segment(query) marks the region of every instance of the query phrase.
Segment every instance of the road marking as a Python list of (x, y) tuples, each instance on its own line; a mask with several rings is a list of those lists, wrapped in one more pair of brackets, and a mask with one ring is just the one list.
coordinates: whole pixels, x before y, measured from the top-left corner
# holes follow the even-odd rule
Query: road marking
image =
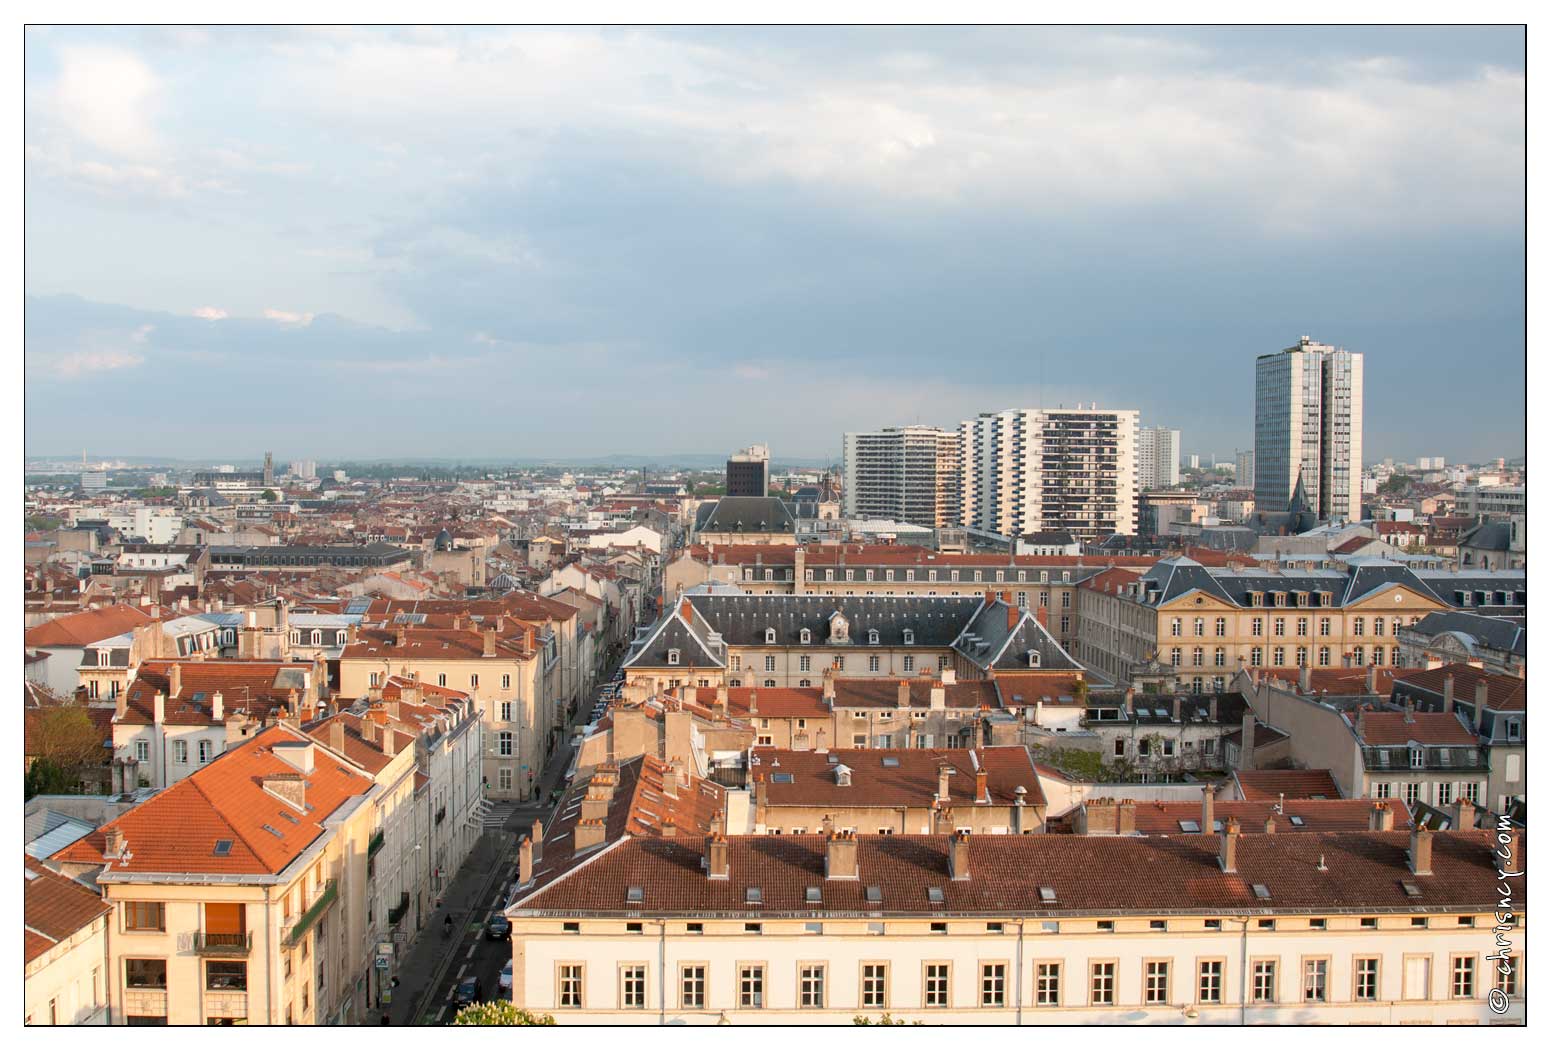
[(447, 1009), (448, 1008), (444, 1005), (437, 1013), (434, 1020), (439, 1024), (445, 1016)]
[(461, 966), (455, 976), (455, 982), (461, 980), (467, 969), (467, 962)]
[(475, 953), (477, 948), (477, 944), (470, 946), (465, 958), (467, 960), (471, 960)]

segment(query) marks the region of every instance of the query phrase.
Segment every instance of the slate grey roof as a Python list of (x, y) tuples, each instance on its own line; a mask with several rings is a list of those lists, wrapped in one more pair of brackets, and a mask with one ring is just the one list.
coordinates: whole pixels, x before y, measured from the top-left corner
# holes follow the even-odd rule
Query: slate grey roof
[(707, 513), (703, 504), (697, 516), (696, 532), (773, 533), (795, 533), (796, 522), (786, 504), (778, 497), (721, 497)]
[(691, 595), (688, 600), (707, 623), (733, 646), (765, 645), (767, 627), (776, 629), (776, 645), (801, 646), (801, 629), (810, 629), (814, 645), (829, 644), (831, 615), (839, 611), (848, 621), (850, 645), (864, 649), (869, 646), (869, 631), (879, 631), (879, 646), (903, 646), (905, 629), (913, 632), (913, 646), (949, 647), (984, 602), (976, 597), (789, 595)]
[(1481, 550), (1507, 552), (1510, 548), (1512, 531), (1510, 523), (1498, 521), (1487, 521), (1468, 531), (1459, 538), (1458, 546)]
[(1077, 542), (1070, 532), (1062, 530), (1046, 530), (1027, 534), (1020, 538), (1025, 542), (1032, 545), (1049, 546), (1068, 546)]
[(1522, 618), (1492, 617), (1454, 610), (1429, 614), (1410, 629), (1425, 637), (1433, 638), (1445, 634), (1456, 634), (1473, 649), (1480, 646), (1522, 657), (1527, 656), (1527, 632)]
[[(1386, 558), (1350, 558), (1347, 570), (1324, 569), (1278, 572), (1255, 568), (1235, 569), (1207, 568), (1188, 558), (1162, 559), (1139, 579), (1151, 604), (1166, 603), (1197, 590), (1242, 607), (1250, 607), (1250, 592), (1328, 592), (1334, 607), (1349, 605), (1391, 586), (1402, 586), (1457, 607), (1462, 605), (1458, 591), (1490, 592), (1492, 609), (1507, 612), (1524, 609), (1524, 570), (1478, 571), (1418, 570)], [(1506, 592), (1509, 602), (1500, 604), (1498, 592)], [(1264, 602), (1268, 608), (1275, 608), (1269, 599)]]
[[(1029, 651), (1038, 652), (1040, 659), (1038, 668), (1077, 670), (1082, 666), (1067, 653), (1030, 612), (1009, 605), (999, 598), (990, 603), (982, 602), (953, 644), (954, 650), (982, 669), (1030, 669)], [(1009, 612), (1018, 619), (1009, 627)]]

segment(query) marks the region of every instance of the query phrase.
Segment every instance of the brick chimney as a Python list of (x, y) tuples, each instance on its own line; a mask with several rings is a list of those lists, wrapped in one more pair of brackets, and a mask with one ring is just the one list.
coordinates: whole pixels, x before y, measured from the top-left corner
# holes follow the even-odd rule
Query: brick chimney
[(975, 772), (975, 802), (983, 804), (989, 804), (991, 800), (989, 795), (987, 771), (982, 767)]
[(168, 684), (168, 696), (175, 698), (179, 696), (181, 692), (181, 667), (179, 663), (174, 663), (169, 666), (167, 674)]
[(116, 859), (123, 855), (128, 844), (123, 833), (118, 827), (109, 827), (105, 833), (105, 857)]
[(1455, 801), (1453, 816), (1453, 829), (1457, 831), (1474, 829), (1475, 820), (1475, 806), (1468, 800), (1462, 796)]
[(117, 692), (114, 699), (115, 703), (115, 721), (123, 721), (127, 713), (127, 689), (122, 689)]
[(1381, 800), (1374, 802), (1370, 812), (1369, 831), (1392, 831), (1394, 823), (1394, 813), (1385, 802)]
[(1409, 869), (1414, 875), (1425, 876), (1432, 874), (1432, 830), (1421, 827), (1414, 827), (1411, 834), (1409, 858)]
[(518, 881), (519, 885), (526, 885), (533, 880), (533, 843), (531, 838), (525, 838), (519, 848), (519, 862)]
[(1132, 835), (1136, 833), (1136, 801), (1132, 799), (1123, 799), (1117, 804), (1116, 813), (1116, 833), (1120, 835)]
[(1240, 835), (1240, 823), (1237, 818), (1229, 817), (1225, 823), (1223, 832), (1220, 838), (1220, 849), (1219, 860), (1222, 870), (1226, 873), (1236, 873), (1236, 854), (1238, 842)]
[(950, 799), (950, 778), (955, 772), (953, 766), (946, 764), (940, 764), (938, 768), (938, 786), (936, 800), (942, 803), (947, 803)]
[(1014, 605), (1010, 604), (1006, 607), (1007, 627), (1009, 632), (1014, 631), (1021, 619), (1021, 611)]
[(950, 840), (948, 861), (950, 878), (956, 881), (970, 879), (969, 853), (969, 832), (954, 832)]
[(768, 784), (763, 773), (756, 773), (754, 786), (755, 812), (755, 819), (756, 825), (763, 826), (768, 804)]
[(1040, 626), (1048, 631), (1049, 623), (1049, 616), (1047, 608), (1042, 605), (1037, 607), (1035, 615)]
[(1240, 749), (1238, 769), (1243, 770), (1254, 769), (1255, 727), (1255, 717), (1252, 709), (1246, 708), (1242, 722)]
[(1453, 709), (1454, 691), (1454, 675), (1448, 674), (1444, 677), (1443, 686), (1443, 708), (1445, 712), (1451, 712)]
[(533, 846), (535, 861), (541, 860), (543, 852), (544, 827), (542, 821), (535, 821), (531, 827), (530, 842)]
[(1489, 683), (1487, 677), (1484, 675), (1477, 680), (1475, 691), (1476, 717), (1478, 724), (1489, 699)]
[(908, 709), (911, 703), (910, 698), (910, 683), (908, 679), (902, 679), (898, 684), (896, 692), (896, 705), (897, 709)]
[(826, 836), (825, 875), (826, 880), (859, 880), (858, 855), (858, 844), (854, 832), (843, 831)]
[(344, 755), (346, 743), (346, 728), (342, 718), (337, 717), (329, 722), (329, 746), (336, 754)]
[(932, 833), (939, 835), (950, 835), (955, 829), (954, 813), (951, 806), (936, 805), (933, 809), (933, 822)]
[(719, 831), (714, 831), (707, 839), (707, 878), (711, 880), (729, 880), (729, 860), (728, 845), (725, 835)]
[(1270, 835), (1275, 833), (1276, 829), (1275, 812), (1268, 812), (1264, 822), (1263, 830), (1265, 834)]
[(605, 821), (601, 818), (587, 818), (583, 817), (575, 826), (574, 839), (576, 852), (580, 852), (599, 845), (604, 841), (606, 828)]

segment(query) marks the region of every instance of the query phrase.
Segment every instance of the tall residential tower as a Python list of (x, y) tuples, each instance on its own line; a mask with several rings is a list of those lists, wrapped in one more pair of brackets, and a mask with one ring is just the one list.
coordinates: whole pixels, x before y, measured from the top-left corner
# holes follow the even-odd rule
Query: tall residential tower
[(926, 426), (913, 425), (870, 432), (849, 432), (844, 435), (844, 504), (846, 517), (890, 519), (933, 528), (957, 525), (961, 514), (959, 441), (957, 432)]
[(1254, 474), (1256, 510), (1271, 512), (1284, 511), (1300, 476), (1312, 510), (1322, 519), (1341, 518), (1354, 521), (1361, 518), (1363, 355), (1301, 337), (1296, 346), (1257, 358)]
[(1178, 486), (1180, 477), (1179, 470), (1181, 454), (1180, 430), (1162, 427), (1140, 428), (1137, 433), (1137, 488), (1139, 492)]

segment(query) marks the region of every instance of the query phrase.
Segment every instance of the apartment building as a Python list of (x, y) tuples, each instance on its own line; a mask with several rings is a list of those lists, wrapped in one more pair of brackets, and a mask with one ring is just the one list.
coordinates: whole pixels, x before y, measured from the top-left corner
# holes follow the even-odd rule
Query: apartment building
[(1148, 427), (1137, 429), (1136, 471), (1138, 492), (1178, 486), (1180, 477), (1179, 468), (1181, 455), (1180, 430), (1162, 427)]
[(883, 519), (936, 528), (959, 525), (962, 512), (961, 448), (958, 432), (920, 425), (889, 428), (871, 432), (849, 432), (844, 435), (843, 465), (844, 477), (844, 512), (847, 518)]
[(366, 983), (374, 960), (367, 909), (372, 899), (368, 852), (378, 818), (374, 802), (383, 789), (357, 767), (289, 724), (269, 727), (216, 760), (51, 856), (64, 874), (93, 881), (112, 910), (106, 980), (114, 1025), (296, 1024), (359, 1024), (367, 1019)]
[(1256, 358), (1254, 480), (1256, 508), (1275, 512), (1287, 507), (1300, 476), (1312, 510), (1320, 520), (1341, 518), (1354, 522), (1362, 518), (1363, 355), (1301, 337), (1297, 346)]
[[(946, 1024), (1520, 1023), (1524, 1017), (1522, 879), (1509, 886), (1514, 916), (1497, 948), (1498, 838), (1486, 832), (1373, 831), (1250, 835), (1231, 817), (1220, 835), (1119, 836), (909, 835), (622, 836), (578, 852), (520, 891), (506, 912), (513, 923), (513, 1000), (517, 1006), (553, 1014), (560, 1024), (845, 1024), (857, 1015)], [(1518, 839), (1510, 834), (1500, 849), (1517, 862)]]
[(960, 425), (963, 509), (961, 524), (1006, 537), (1051, 530), (1065, 530), (1082, 540), (1137, 532), (1137, 432), (1139, 413), (1135, 410), (1102, 410), (1092, 406), (1069, 409), (1010, 410), (984, 414)]
[(1508, 813), (1527, 793), (1527, 687), (1524, 680), (1516, 675), (1494, 674), (1466, 664), (1451, 664), (1396, 676), (1391, 699), (1402, 706), (1408, 702), (1420, 711), (1454, 713), (1474, 732), (1483, 751), (1488, 771), (1485, 794), (1475, 800), (1499, 813)]
[(45, 867), (42, 863), (24, 854), (24, 1005), (26, 1025), (105, 1025), (108, 1021), (108, 991), (105, 985), (111, 972), (108, 950), (109, 918), (113, 910), (94, 890)]
[(1163, 559), (1131, 582), (1115, 572), (1096, 577), (1078, 591), (1078, 636), (1073, 655), (1109, 678), (1124, 679), (1153, 659), (1173, 670), (1174, 689), (1221, 690), (1240, 668), (1399, 666), (1403, 656), (1399, 633), (1428, 615), (1483, 598), (1507, 615), (1524, 609), (1523, 573), (1455, 573), (1451, 571), (1417, 570), (1384, 559), (1355, 559), (1343, 569), (1274, 570), (1206, 567), (1188, 557)]

